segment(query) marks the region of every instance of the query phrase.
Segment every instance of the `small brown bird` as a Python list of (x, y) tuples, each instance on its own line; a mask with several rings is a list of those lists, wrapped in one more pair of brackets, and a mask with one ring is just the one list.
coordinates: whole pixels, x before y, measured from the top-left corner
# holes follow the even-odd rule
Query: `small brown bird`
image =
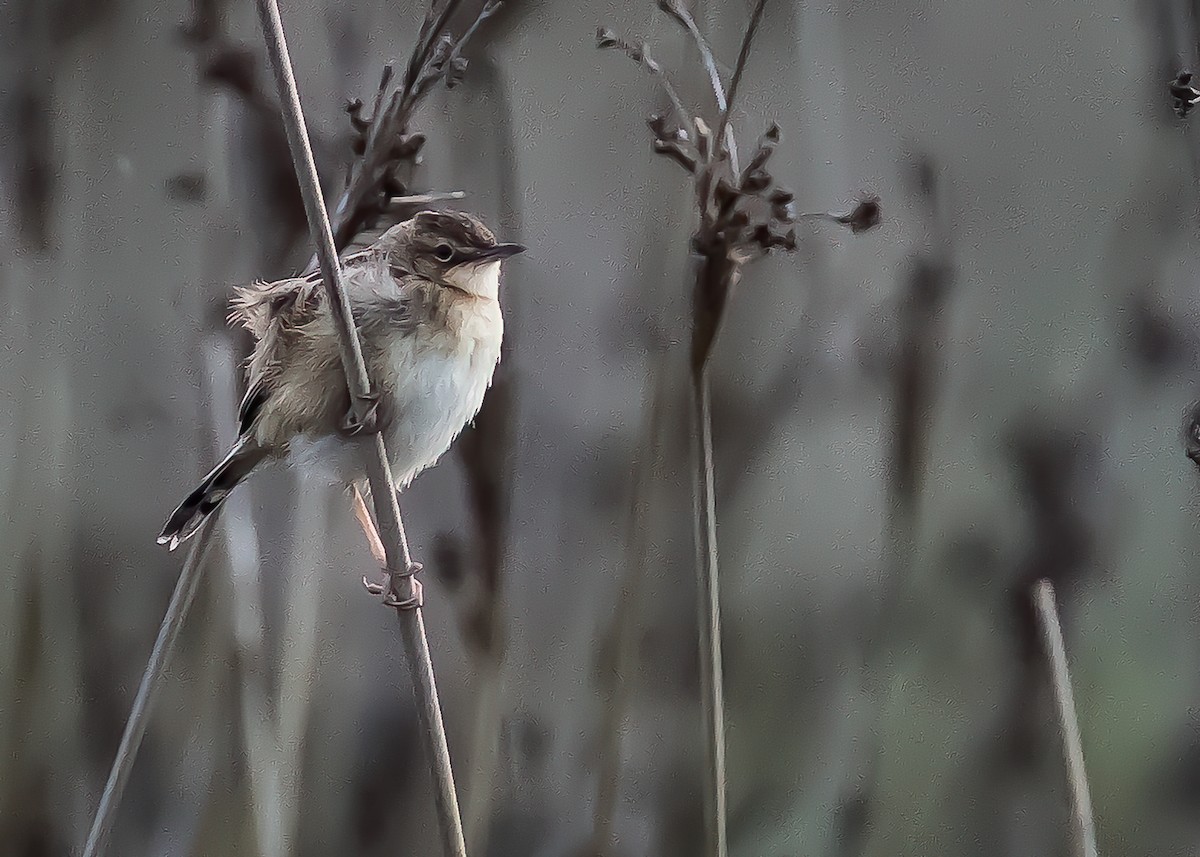
[(319, 272), (272, 283), (260, 283), (237, 289), (230, 318), (247, 328), (257, 341), (248, 365), (248, 390), (239, 409), (239, 436), (232, 449), (172, 513), (157, 541), (173, 550), (193, 534), (236, 486), (261, 464), (274, 459), (324, 472), (332, 482), (357, 487), (365, 483), (369, 430), (382, 430), (398, 489), (405, 486), (420, 472), (435, 463), (480, 408), (499, 357), (504, 324), (498, 299), (501, 261), (524, 250), (519, 244), (502, 243), (475, 217), (460, 213), (424, 211), (385, 232), (374, 244), (343, 259), (344, 279), (373, 389), (368, 426), (355, 421), (341, 361), (338, 340)]

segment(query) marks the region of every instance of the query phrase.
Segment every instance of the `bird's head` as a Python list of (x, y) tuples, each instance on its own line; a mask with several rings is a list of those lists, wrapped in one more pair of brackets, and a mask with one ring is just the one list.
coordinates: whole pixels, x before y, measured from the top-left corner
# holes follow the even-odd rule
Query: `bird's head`
[(466, 213), (426, 210), (392, 228), (379, 239), (379, 244), (385, 252), (393, 273), (417, 275), (473, 296), (495, 299), (498, 294), (500, 266), (505, 259), (524, 251), (525, 247), (514, 243), (499, 243), (492, 232), (476, 218)]

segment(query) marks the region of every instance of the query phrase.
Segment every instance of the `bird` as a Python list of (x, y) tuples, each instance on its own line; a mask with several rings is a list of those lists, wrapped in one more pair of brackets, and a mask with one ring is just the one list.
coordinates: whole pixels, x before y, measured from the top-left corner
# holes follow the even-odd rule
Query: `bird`
[(518, 243), (501, 243), (479, 218), (465, 212), (424, 210), (389, 229), (365, 249), (343, 256), (343, 278), (372, 388), (361, 419), (356, 418), (343, 370), (338, 335), (319, 270), (302, 276), (234, 288), (229, 320), (246, 328), (255, 342), (246, 366), (247, 390), (238, 409), (238, 437), (230, 450), (170, 515), (156, 541), (172, 550), (194, 535), (236, 487), (270, 461), (310, 469), (355, 492), (359, 521), (367, 532), (362, 493), (374, 433), (382, 431), (397, 491), (407, 486), (418, 474), (436, 462), (479, 411), (499, 360), (504, 327), (499, 297), (501, 263), (526, 249)]

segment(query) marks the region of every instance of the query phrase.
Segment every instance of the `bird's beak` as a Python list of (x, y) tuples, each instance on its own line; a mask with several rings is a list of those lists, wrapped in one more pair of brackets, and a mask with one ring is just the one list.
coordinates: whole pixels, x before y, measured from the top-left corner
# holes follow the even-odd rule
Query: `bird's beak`
[(477, 250), (473, 252), (467, 261), (475, 263), (486, 261), (502, 260), (526, 251), (525, 246), (515, 243), (500, 243), (491, 247)]

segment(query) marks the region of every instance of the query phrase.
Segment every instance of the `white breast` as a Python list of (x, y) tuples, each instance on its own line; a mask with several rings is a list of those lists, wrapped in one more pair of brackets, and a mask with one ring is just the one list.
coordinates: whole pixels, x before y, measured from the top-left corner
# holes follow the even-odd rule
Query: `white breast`
[(398, 486), (407, 485), (419, 472), (435, 463), (465, 426), (478, 412), (499, 358), (503, 327), (499, 306), (495, 300), (463, 300), (450, 311), (449, 331), (428, 336), (399, 338), (392, 348), (389, 363), (392, 374), (387, 385), (393, 392), (395, 418), (385, 439), (392, 461), (393, 475)]

